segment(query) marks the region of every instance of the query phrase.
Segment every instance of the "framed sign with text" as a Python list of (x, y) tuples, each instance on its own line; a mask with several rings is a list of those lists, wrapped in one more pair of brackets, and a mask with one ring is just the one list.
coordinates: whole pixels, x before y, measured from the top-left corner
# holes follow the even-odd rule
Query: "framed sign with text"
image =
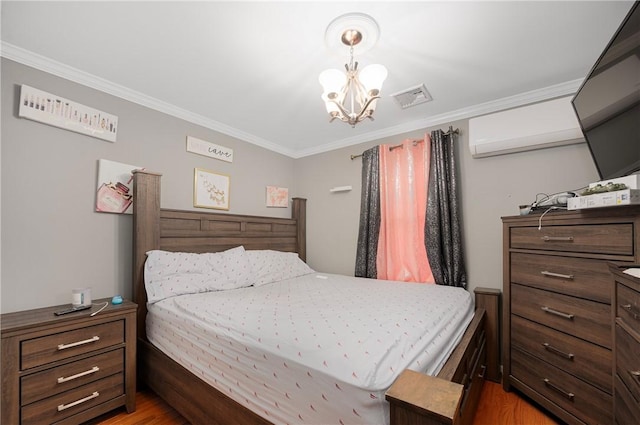
[(220, 160), (227, 162), (233, 162), (233, 149), (222, 146), (196, 138), (195, 137), (187, 136), (187, 151)]

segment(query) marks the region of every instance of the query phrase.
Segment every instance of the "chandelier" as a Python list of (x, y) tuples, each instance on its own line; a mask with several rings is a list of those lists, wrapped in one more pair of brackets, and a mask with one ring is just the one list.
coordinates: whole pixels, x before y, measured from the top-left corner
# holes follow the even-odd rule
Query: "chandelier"
[[(323, 88), (322, 96), (329, 116), (329, 122), (338, 119), (353, 126), (367, 118), (373, 120), (373, 116), (383, 83), (387, 76), (387, 70), (383, 65), (375, 64), (369, 65), (360, 70), (357, 61), (354, 61), (354, 50), (359, 46), (363, 48), (370, 48), (377, 41), (378, 29), (377, 25), (373, 19), (367, 15), (361, 14), (347, 14), (335, 19), (328, 27), (325, 37), (327, 44), (331, 45), (339, 33), (342, 45), (349, 48), (349, 63), (345, 64), (346, 73), (335, 69), (329, 69), (322, 72), (319, 77), (319, 81)], [(365, 36), (368, 37), (365, 43)]]

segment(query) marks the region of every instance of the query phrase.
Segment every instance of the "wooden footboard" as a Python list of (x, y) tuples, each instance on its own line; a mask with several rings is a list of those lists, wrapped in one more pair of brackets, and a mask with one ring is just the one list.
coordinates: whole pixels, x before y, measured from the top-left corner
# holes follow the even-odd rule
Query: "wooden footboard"
[(467, 425), (472, 423), (478, 403), (485, 377), (486, 365), (486, 352), (485, 309), (477, 309), (473, 319), (460, 342), (437, 377), (433, 377), (409, 370), (402, 372), (385, 396), (390, 405), (390, 425), (432, 425), (440, 424)]

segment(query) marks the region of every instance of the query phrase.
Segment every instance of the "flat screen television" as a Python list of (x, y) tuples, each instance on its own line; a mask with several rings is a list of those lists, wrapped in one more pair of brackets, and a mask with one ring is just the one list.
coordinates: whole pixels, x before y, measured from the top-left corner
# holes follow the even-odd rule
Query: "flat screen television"
[(589, 73), (573, 98), (572, 103), (601, 180), (606, 180), (640, 172), (640, 3), (636, 1), (611, 40)]

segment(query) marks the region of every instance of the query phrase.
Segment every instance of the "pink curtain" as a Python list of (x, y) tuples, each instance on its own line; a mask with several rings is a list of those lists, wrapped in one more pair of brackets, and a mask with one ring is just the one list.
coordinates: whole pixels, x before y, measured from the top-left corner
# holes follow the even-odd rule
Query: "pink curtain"
[(430, 155), (430, 139), (428, 133), (422, 143), (406, 139), (400, 146), (390, 149), (390, 145), (381, 145), (379, 153), (380, 159), (380, 193), (381, 217), (377, 256), (377, 278), (410, 282), (424, 282), (435, 283), (427, 258), (425, 243), (425, 225)]

